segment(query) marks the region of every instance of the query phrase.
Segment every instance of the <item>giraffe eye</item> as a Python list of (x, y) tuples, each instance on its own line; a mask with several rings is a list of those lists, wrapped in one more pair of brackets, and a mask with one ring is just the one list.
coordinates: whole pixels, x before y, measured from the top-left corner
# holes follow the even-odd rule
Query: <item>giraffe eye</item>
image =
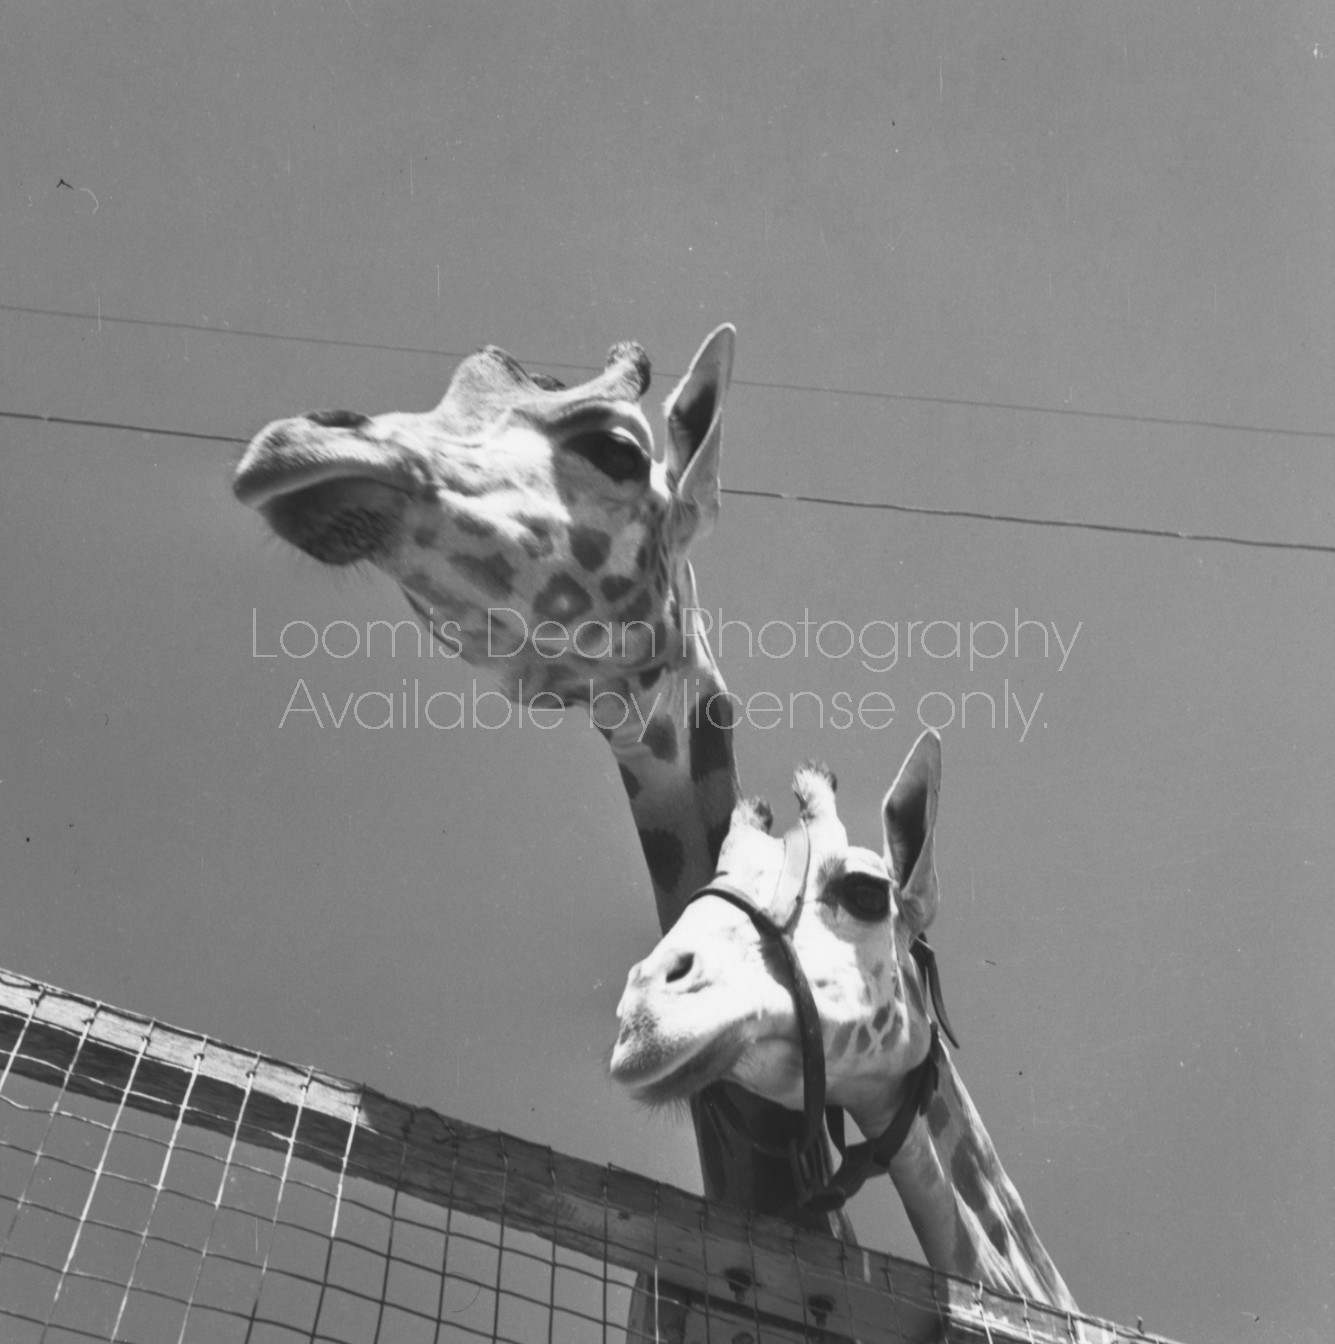
[(868, 876), (852, 876), (840, 886), (839, 898), (844, 907), (856, 918), (869, 922), (883, 920), (889, 912), (889, 884)]
[(650, 464), (647, 456), (638, 442), (627, 436), (604, 430), (580, 434), (567, 441), (567, 447), (587, 460), (605, 475), (616, 482), (648, 478)]

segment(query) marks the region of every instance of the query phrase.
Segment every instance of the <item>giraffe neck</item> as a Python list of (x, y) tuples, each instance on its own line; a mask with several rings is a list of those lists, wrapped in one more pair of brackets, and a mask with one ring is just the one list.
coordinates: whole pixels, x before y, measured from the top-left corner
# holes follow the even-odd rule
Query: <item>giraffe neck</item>
[(937, 1090), (924, 1116), (919, 1117), (889, 1171), (930, 1266), (1065, 1311), (1078, 1311), (1076, 1303), (1034, 1230), (1018, 1193), (1006, 1174), (981, 1119), (943, 1046)]
[(609, 680), (594, 688), (589, 711), (602, 729), (616, 760), (651, 879), (661, 928), (665, 931), (676, 921), (692, 893), (711, 880), (740, 790), (733, 748), (733, 713), (726, 686), (689, 608), (682, 613), (682, 655), (671, 664), (637, 678)]
[[(609, 678), (590, 687), (590, 713), (603, 730), (617, 764), (651, 879), (661, 930), (673, 926), (695, 891), (712, 880), (740, 790), (733, 745), (734, 709), (696, 613), (696, 589), (688, 564), (678, 572), (673, 605), (680, 642), (668, 663), (637, 678)], [(771, 1155), (785, 1146), (791, 1133), (789, 1114), (782, 1108), (730, 1084), (715, 1084), (691, 1100), (706, 1196), (752, 1211), (776, 1215), (856, 1245), (854, 1230), (843, 1209), (830, 1214), (799, 1206), (788, 1158)], [(726, 1087), (732, 1114), (742, 1113), (746, 1133), (769, 1147), (770, 1153), (740, 1139), (723, 1116), (716, 1093)], [(832, 1172), (824, 1143), (814, 1157), (818, 1180), (827, 1182)]]

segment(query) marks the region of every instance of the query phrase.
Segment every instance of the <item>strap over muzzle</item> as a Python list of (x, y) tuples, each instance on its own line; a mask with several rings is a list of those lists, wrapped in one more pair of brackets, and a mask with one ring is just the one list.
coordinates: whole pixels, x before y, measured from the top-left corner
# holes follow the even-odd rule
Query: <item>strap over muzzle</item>
[[(693, 893), (691, 902), (710, 895), (723, 899), (745, 912), (762, 935), (778, 946), (788, 971), (799, 1030), (803, 1069), (804, 1104), (802, 1133), (781, 1150), (752, 1139), (762, 1151), (789, 1157), (801, 1204), (808, 1204), (813, 1192), (805, 1158), (820, 1140), (825, 1106), (826, 1081), (825, 1054), (819, 1016), (808, 979), (801, 966), (790, 934), (799, 916), (809, 874), (811, 846), (806, 821), (784, 835), (784, 857), (779, 877), (768, 905), (760, 905), (749, 894), (726, 880), (726, 874), (719, 874), (713, 882)], [(745, 1120), (723, 1093), (719, 1093), (719, 1102), (730, 1122), (747, 1133)]]

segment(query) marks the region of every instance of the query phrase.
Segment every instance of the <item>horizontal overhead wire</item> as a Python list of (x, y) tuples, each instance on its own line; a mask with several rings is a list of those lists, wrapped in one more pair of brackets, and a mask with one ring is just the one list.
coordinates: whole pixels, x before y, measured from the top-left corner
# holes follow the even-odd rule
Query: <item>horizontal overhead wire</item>
[(1224, 534), (1203, 533), (1076, 520), (1053, 519), (970, 510), (901, 504), (883, 501), (863, 501), (834, 497), (732, 487), (722, 487), (725, 494), (778, 500), (796, 503), (858, 509), (871, 509), (914, 515), (967, 519), (994, 523), (1083, 530), (1175, 540), (1227, 544), (1253, 548), (1291, 550), (1313, 553), (1335, 554), (1335, 545), (1247, 538)]
[(1149, 415), (1127, 412), (1100, 411), (1074, 407), (951, 397), (936, 395), (831, 387), (815, 385), (740, 379), (734, 379), (733, 383), (761, 389), (808, 393), (963, 408), (1169, 427), (1190, 428), (1312, 440), (1334, 440), (1335, 432), (1239, 423), (1194, 418)]
[[(1088, 531), (1151, 538), (1321, 554), (1335, 554), (1335, 544), (1297, 542), (1080, 520), (1041, 517), (738, 487), (722, 487), (722, 494), (806, 505), (878, 511), (1014, 525)], [(1074, 416), (1097, 419), (1317, 439), (1335, 438), (1335, 433), (1197, 420), (899, 393), (867, 391), (734, 378), (734, 383), (765, 389), (935, 404), (981, 409)], [(236, 336), (461, 359), (466, 353), (423, 347), (383, 344), (334, 338), (289, 335), (168, 320), (95, 315), (0, 303), (0, 311)], [(248, 440), (236, 436), (97, 419), (4, 410), (0, 408), (0, 419), (84, 428), (94, 428), (243, 446)], [(530, 360), (544, 367), (586, 371), (590, 366)]]
[[(1199, 418), (1150, 415), (1028, 403), (754, 379), (734, 378), (732, 384), (766, 390), (1064, 417), (1317, 440), (1335, 440), (1335, 431), (1241, 423)], [(190, 331), (209, 334), (461, 360), (473, 352), (434, 347), (272, 332), (181, 321), (82, 313), (0, 302), (0, 311), (93, 322)], [(521, 363), (576, 372), (598, 372), (597, 366), (526, 357)], [(680, 375), (665, 371), (662, 376), (672, 378)]]
[(167, 437), (242, 445), (246, 444), (248, 440), (229, 435), (148, 426), (124, 422), (65, 416), (0, 410), (0, 418), (12, 420), (90, 428), (98, 428)]
[[(951, 508), (911, 505), (886, 501), (871, 501), (725, 486), (720, 490), (727, 495), (792, 503), (1029, 526), (1090, 531), (1143, 537), (1335, 555), (1335, 545), (1273, 540), (1077, 520), (1047, 518)], [(243, 446), (249, 441), (235, 436), (74, 417), (0, 410), (0, 419), (112, 430)]]

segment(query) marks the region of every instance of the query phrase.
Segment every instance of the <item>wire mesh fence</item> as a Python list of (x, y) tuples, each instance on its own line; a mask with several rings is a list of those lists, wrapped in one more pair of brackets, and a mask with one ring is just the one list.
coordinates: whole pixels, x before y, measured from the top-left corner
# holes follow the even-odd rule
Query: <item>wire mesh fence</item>
[(523, 1141), (399, 1103), (352, 1083), (224, 1045), (0, 971), (0, 1338), (7, 1344), (67, 1344), (88, 1340), (191, 1344), (392, 1344), (638, 1344), (650, 1340), (753, 1344), (817, 1339), (1018, 1341), (1127, 1340), (1147, 1338), (1104, 1323), (1073, 1319), (895, 1259), (699, 1199), (615, 1168), (594, 1166)]

